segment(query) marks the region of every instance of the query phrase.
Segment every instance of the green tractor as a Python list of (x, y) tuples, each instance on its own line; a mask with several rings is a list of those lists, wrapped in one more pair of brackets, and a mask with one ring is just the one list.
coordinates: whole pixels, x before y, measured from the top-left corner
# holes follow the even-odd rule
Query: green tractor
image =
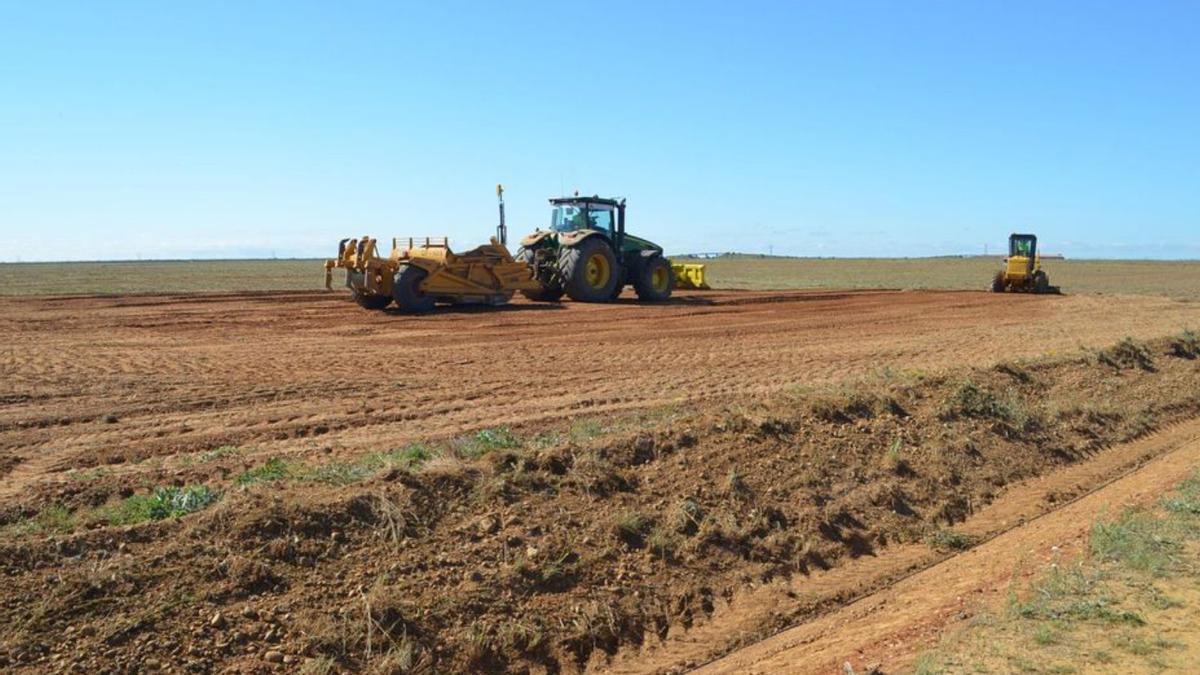
[(640, 301), (664, 301), (670, 297), (675, 282), (672, 267), (660, 246), (625, 232), (625, 200), (575, 196), (549, 199), (553, 211), (549, 230), (538, 230), (522, 239), (518, 257), (532, 267), (541, 288), (521, 291), (530, 299), (541, 301), (557, 301), (565, 294), (575, 301), (590, 302), (608, 302), (616, 299), (626, 285), (632, 285)]

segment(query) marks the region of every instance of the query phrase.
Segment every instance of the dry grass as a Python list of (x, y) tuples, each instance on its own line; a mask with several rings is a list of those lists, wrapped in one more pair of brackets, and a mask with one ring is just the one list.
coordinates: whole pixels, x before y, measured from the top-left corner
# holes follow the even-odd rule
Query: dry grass
[(0, 263), (0, 295), (49, 295), (222, 292), (243, 291), (314, 290), (323, 288), (324, 278), (321, 260), (214, 260), (208, 261), (86, 262), (60, 263)]
[[(236, 260), (232, 261), (180, 261), (56, 263), (0, 263), (0, 295), (163, 293), (251, 291), (304, 291), (321, 289), (324, 280), (321, 260)], [(899, 288), (984, 289), (1000, 263), (998, 258), (858, 259), (777, 258), (740, 255), (700, 261), (707, 265), (710, 282), (714, 288), (757, 289), (852, 288)], [(1044, 263), (1053, 283), (1070, 293), (1126, 293), (1200, 300), (1200, 261), (1133, 261), (1049, 260)]]
[(1093, 524), (1086, 556), (1074, 562), (1056, 559), (1027, 582), (1015, 582), (1008, 595), (1008, 606), (981, 611), (967, 626), (944, 635), (938, 647), (920, 656), (913, 670), (920, 674), (975, 672), (1192, 672), (1199, 651), (1196, 610), (1200, 528), (1200, 476), (1190, 479), (1153, 507), (1127, 508), (1115, 517), (1102, 517)]

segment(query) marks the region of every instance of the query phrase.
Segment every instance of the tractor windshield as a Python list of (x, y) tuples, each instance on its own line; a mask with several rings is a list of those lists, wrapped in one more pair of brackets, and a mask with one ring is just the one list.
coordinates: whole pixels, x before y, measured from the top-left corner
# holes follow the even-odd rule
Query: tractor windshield
[(551, 230), (562, 232), (583, 229), (592, 229), (604, 231), (611, 231), (613, 222), (612, 208), (603, 205), (573, 204), (560, 204), (553, 207), (552, 214)]
[(553, 208), (552, 215), (551, 230), (563, 232), (584, 228), (586, 221), (586, 213), (584, 208), (574, 205), (558, 205)]

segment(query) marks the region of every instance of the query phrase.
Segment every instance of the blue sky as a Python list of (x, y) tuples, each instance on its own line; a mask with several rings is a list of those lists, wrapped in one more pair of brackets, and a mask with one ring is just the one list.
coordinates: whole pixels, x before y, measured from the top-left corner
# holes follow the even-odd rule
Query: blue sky
[(564, 190), (628, 197), (630, 230), (660, 242), (671, 252), (743, 250), (798, 255), (924, 255), (996, 251), (1013, 229), (1039, 232), (1047, 249), (1076, 257), (1200, 257), (1200, 2), (636, 2), (620, 3), (180, 2), (0, 2), (0, 260), (95, 259), (329, 255), (343, 235), (447, 234), (464, 247), (484, 241), (495, 225), (494, 184), (505, 183), (511, 231), (529, 230), (549, 220), (546, 199)]

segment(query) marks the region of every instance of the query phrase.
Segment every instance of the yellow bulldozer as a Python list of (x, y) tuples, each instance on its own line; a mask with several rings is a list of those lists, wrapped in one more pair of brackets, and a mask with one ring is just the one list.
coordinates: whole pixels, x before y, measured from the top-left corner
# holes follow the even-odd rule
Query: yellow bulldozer
[(1055, 293), (1058, 289), (1050, 285), (1048, 274), (1041, 268), (1041, 258), (1036, 235), (1014, 233), (1009, 236), (1009, 252), (1005, 259), (1003, 268), (995, 273), (991, 286), (992, 292), (1007, 292)]

